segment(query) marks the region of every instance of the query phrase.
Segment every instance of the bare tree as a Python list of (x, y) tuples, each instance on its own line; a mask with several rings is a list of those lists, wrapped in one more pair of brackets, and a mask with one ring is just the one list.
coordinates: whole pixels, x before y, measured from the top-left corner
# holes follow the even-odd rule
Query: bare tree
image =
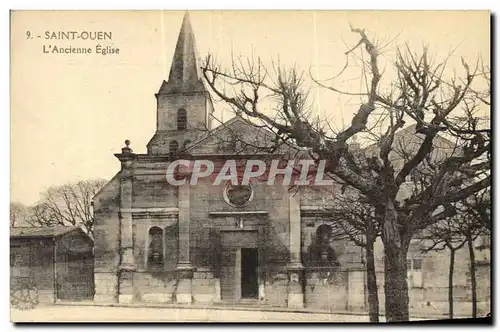
[(26, 226), (29, 214), (28, 207), (21, 203), (12, 202), (14, 203), (10, 203), (10, 227), (19, 227)]
[(325, 213), (335, 220), (331, 227), (335, 230), (335, 237), (346, 237), (356, 245), (365, 249), (366, 255), (367, 283), (369, 315), (370, 322), (379, 322), (379, 304), (376, 273), (375, 266), (375, 258), (374, 245), (377, 238), (381, 233), (381, 220), (377, 220), (375, 211), (373, 207), (360, 199), (359, 195), (345, 194), (335, 196), (335, 205), (326, 208)]
[(94, 180), (80, 181), (50, 188), (42, 194), (42, 198), (40, 202), (32, 208), (32, 214), (31, 223), (42, 226), (61, 225), (80, 225), (85, 231), (91, 235), (93, 234), (93, 227), (94, 221), (92, 203), (93, 196), (106, 184), (106, 180), (98, 179)]
[(470, 215), (477, 223), (481, 224), (485, 232), (490, 232), (492, 228), (491, 227), (491, 189), (489, 186), (487, 189), (476, 193), (472, 195), (467, 199), (462, 201), (458, 208), (462, 213), (466, 213)]
[(454, 278), (455, 257), (456, 253), (459, 249), (463, 248), (467, 241), (460, 232), (459, 220), (457, 220), (457, 215), (451, 218), (448, 218), (437, 223), (425, 230), (425, 235), (422, 239), (423, 242), (430, 243), (427, 247), (422, 250), (422, 252), (426, 253), (430, 251), (440, 251), (448, 249), (450, 253), (448, 281), (448, 292), (449, 314), (450, 319), (454, 318), (453, 282)]
[(58, 220), (51, 209), (47, 203), (42, 201), (29, 208), (29, 216), (27, 222), (33, 227), (41, 227), (56, 226), (58, 225), (63, 226), (68, 225)]
[[(204, 78), (216, 96), (242, 115), (273, 132), (279, 142), (289, 142), (309, 150), (311, 158), (317, 162), (326, 159), (326, 170), (360, 193), (375, 209), (378, 220), (383, 220), (381, 237), (384, 245), (385, 260), (384, 264), (386, 317), (388, 321), (404, 321), (409, 319), (406, 257), (411, 238), (414, 233), (455, 213), (448, 204), (459, 201), (491, 185), (491, 176), (478, 177), (478, 173), (484, 173), (490, 166), (488, 162), (471, 163), (490, 151), (490, 129), (477, 127), (477, 110), (489, 103), (489, 89), (479, 92), (480, 86), (473, 86), (473, 82), (490, 79), (486, 70), (472, 69), (462, 60), (462, 75), (445, 76), (447, 58), (440, 62), (434, 61), (425, 47), (422, 52), (415, 52), (408, 46), (398, 51), (396, 57), (388, 62), (395, 74), (384, 84), (379, 62), (380, 50), (362, 29), (351, 29), (359, 38), (358, 44), (346, 51), (346, 60), (355, 55), (361, 60), (365, 87), (362, 91), (349, 92), (313, 78), (318, 84), (334, 93), (363, 98), (349, 125), (339, 131), (333, 130), (330, 123), (315, 116), (307, 102), (307, 91), (303, 88), (304, 76), (295, 68), (290, 69), (276, 68), (273, 76), (260, 61), (234, 59), (230, 70), (224, 70), (209, 54), (202, 66)], [(456, 144), (455, 154), (441, 155), (437, 171), (434, 176), (416, 186), (403, 203), (398, 196), (408, 177), (424, 160), (437, 157), (433, 149), (443, 135)], [(408, 120), (415, 123), (413, 134), (421, 140), (414, 143), (412, 151), (403, 158), (394, 158), (396, 137)], [(375, 152), (365, 158), (355, 158), (347, 147), (351, 138), (365, 135), (375, 142)], [(443, 212), (435, 213), (437, 209), (443, 207)]]
[(474, 243), (477, 238), (482, 235), (487, 235), (490, 233), (490, 229), (484, 226), (490, 224), (490, 222), (485, 222), (482, 215), (477, 212), (484, 209), (487, 202), (491, 202), (488, 194), (489, 190), (484, 190), (484, 191), (475, 193), (475, 194), (462, 201), (457, 203), (457, 208), (460, 212), (457, 216), (460, 220), (459, 224), (460, 226), (459, 231), (464, 238), (467, 244), (469, 254), (470, 266), (470, 272), (472, 303), (472, 317), (477, 318), (477, 291), (476, 268), (476, 263)]

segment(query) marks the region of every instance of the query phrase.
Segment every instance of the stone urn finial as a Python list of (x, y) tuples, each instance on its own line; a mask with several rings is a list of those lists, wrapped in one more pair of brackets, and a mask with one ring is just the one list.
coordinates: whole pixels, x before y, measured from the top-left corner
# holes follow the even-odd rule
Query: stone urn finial
[(131, 153), (133, 152), (131, 148), (128, 146), (131, 144), (130, 140), (126, 139), (124, 143), (125, 143), (125, 147), (122, 148), (122, 153), (124, 154)]

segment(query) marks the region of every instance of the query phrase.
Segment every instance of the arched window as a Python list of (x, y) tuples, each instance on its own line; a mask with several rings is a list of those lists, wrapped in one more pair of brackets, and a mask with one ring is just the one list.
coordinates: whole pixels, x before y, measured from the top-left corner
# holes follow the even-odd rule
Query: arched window
[(323, 245), (329, 245), (331, 236), (332, 234), (332, 227), (326, 224), (322, 224), (317, 228), (316, 233), (316, 239), (318, 244)]
[(180, 130), (185, 130), (187, 127), (187, 113), (185, 109), (184, 108), (180, 108), (177, 112), (177, 129)]
[(177, 141), (174, 140), (169, 143), (169, 153), (172, 154), (177, 153), (178, 149), (179, 149), (179, 145)]
[(189, 140), (185, 140), (183, 144), (183, 150), (188, 148), (191, 144), (192, 143), (191, 140), (187, 139)]
[(316, 240), (313, 260), (322, 266), (326, 266), (337, 265), (338, 263), (337, 257), (335, 252), (331, 245), (332, 227), (328, 225), (324, 224), (318, 227), (316, 231)]
[(148, 267), (158, 268), (159, 267), (163, 267), (164, 262), (163, 251), (163, 230), (160, 228), (155, 226), (150, 228), (149, 232), (148, 263)]

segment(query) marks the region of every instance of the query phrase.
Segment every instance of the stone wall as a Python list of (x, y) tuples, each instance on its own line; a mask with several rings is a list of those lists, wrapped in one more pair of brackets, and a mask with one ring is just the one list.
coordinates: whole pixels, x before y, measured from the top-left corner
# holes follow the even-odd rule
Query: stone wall
[[(236, 208), (229, 205), (224, 201), (222, 193), (226, 184), (214, 187), (210, 181), (200, 180), (196, 187), (191, 187), (192, 208), (190, 212), (191, 224), (191, 257), (194, 265), (203, 268), (213, 268), (213, 273), (217, 276), (220, 270), (220, 233), (222, 229), (232, 228), (236, 229), (241, 221), (245, 230), (253, 229), (259, 233), (259, 278), (267, 304), (286, 306), (286, 265), (289, 259), (288, 244), (288, 209), (286, 189), (281, 186), (270, 187), (265, 183), (255, 181), (252, 185), (254, 189), (254, 198), (250, 204), (242, 208)], [(209, 282), (211, 288), (218, 281), (214, 280)], [(284, 275), (284, 281), (280, 281), (280, 275)], [(266, 212), (261, 214), (256, 212)]]
[(348, 300), (348, 271), (334, 268), (308, 268), (306, 271), (305, 304), (307, 308), (311, 308), (329, 310), (347, 310)]
[(201, 93), (200, 94), (180, 95), (158, 95), (158, 100), (157, 105), (158, 109), (157, 114), (157, 120), (158, 124), (157, 129), (162, 131), (169, 130), (177, 130), (177, 109), (184, 108), (187, 112), (188, 129), (193, 128), (200, 128), (200, 125), (206, 124), (207, 116), (206, 111), (207, 105), (207, 94)]
[(216, 303), (221, 301), (220, 286), (220, 279), (214, 277), (213, 269), (199, 268), (194, 273), (192, 282), (193, 302), (197, 303), (208, 304)]
[(280, 264), (271, 264), (266, 268), (265, 281), (264, 293), (265, 291), (264, 303), (271, 306), (276, 307), (286, 307), (287, 305), (288, 294), (287, 291), (288, 279), (287, 275), (286, 268)]
[(119, 202), (120, 182), (119, 173), (111, 179), (94, 199), (94, 272), (95, 290), (94, 301), (99, 302), (115, 302), (117, 298), (118, 286), (117, 268), (119, 263)]
[(38, 239), (34, 240), (16, 240), (12, 239), (10, 244), (11, 266), (10, 270), (11, 290), (20, 287), (29, 281), (38, 289), (39, 302), (44, 303), (54, 303), (54, 279), (53, 250), (52, 239), (48, 239), (42, 240)]
[(177, 207), (177, 188), (167, 183), (165, 174), (154, 174), (135, 175), (133, 178), (132, 205), (135, 208), (158, 208)]
[(134, 293), (134, 300), (149, 303), (168, 303), (173, 302), (177, 281), (175, 271), (160, 271), (156, 272), (135, 272), (133, 281)]
[[(191, 186), (189, 211), (183, 211), (189, 216), (190, 230), (190, 261), (196, 269), (192, 282), (193, 301), (212, 302), (220, 300), (220, 249), (220, 233), (222, 229), (243, 227), (242, 231), (252, 230), (259, 232), (259, 282), (261, 301), (273, 306), (287, 306), (288, 287), (287, 265), (290, 261), (289, 193), (283, 185), (268, 186), (264, 181), (253, 180), (254, 197), (250, 204), (240, 208), (232, 207), (224, 201), (222, 193), (226, 183), (214, 187), (212, 179), (199, 179), (197, 186)], [(178, 259), (178, 212), (179, 205), (178, 188), (169, 186), (161, 173), (167, 166), (167, 162), (141, 157), (143, 161), (133, 164), (135, 175), (132, 182), (132, 188), (133, 216), (134, 258), (138, 268), (137, 275), (123, 277), (125, 287), (132, 287), (135, 299), (154, 298), (158, 289), (157, 278), (151, 279), (154, 271), (148, 271), (147, 264), (148, 231), (152, 225), (160, 226), (164, 230), (165, 262), (162, 273), (170, 273), (175, 270)], [(304, 292), (306, 306), (334, 309), (358, 310), (364, 306), (364, 281), (364, 272), (359, 271), (363, 254), (361, 249), (345, 239), (335, 239), (331, 244), (338, 259), (339, 266), (326, 278), (317, 270), (306, 270), (305, 288)], [(117, 293), (123, 291), (117, 283), (118, 278), (117, 269), (119, 258), (119, 179), (116, 175), (103, 189), (94, 201), (95, 217), (95, 266), (96, 300), (114, 300)], [(431, 252), (422, 257), (423, 287), (410, 287), (410, 308), (417, 310), (442, 310), (443, 303), (447, 303), (448, 252)], [(302, 208), (301, 233), (301, 256), (303, 264), (308, 268), (317, 268), (310, 258), (310, 247), (315, 241), (317, 227), (325, 223), (334, 225), (335, 221), (323, 219), (318, 210), (322, 195), (329, 195), (321, 191), (309, 189), (309, 193), (299, 193)], [(465, 248), (457, 252), (455, 276), (455, 296), (457, 303), (469, 303), (470, 299), (467, 252)], [(481, 306), (488, 307), (490, 290), (489, 264), (478, 264), (478, 295)], [(379, 238), (375, 247), (381, 309), (384, 305), (383, 288), (383, 247)], [(167, 293), (160, 301), (171, 301), (175, 293), (174, 275), (160, 286)], [(415, 254), (421, 249), (413, 244), (410, 253)], [(151, 212), (139, 212), (144, 209)]]
[[(415, 315), (447, 315), (449, 310), (448, 301), (448, 288), (449, 262), (450, 256), (447, 250), (429, 252), (423, 255), (420, 251), (422, 245), (418, 240), (414, 240), (410, 248), (408, 257), (417, 256), (422, 258), (422, 287), (413, 286), (409, 280), (409, 301), (410, 312)], [(456, 252), (453, 285), (454, 311), (456, 316), (472, 316), (472, 296), (470, 283), (469, 258), (468, 249), (464, 247)], [(490, 312), (490, 286), (491, 282), (489, 254), (484, 254), (490, 250), (484, 250), (475, 249), (477, 265), (476, 272), (477, 286), (478, 314), (483, 315)], [(376, 268), (381, 313), (385, 310), (383, 257), (383, 247), (379, 240), (376, 246)]]

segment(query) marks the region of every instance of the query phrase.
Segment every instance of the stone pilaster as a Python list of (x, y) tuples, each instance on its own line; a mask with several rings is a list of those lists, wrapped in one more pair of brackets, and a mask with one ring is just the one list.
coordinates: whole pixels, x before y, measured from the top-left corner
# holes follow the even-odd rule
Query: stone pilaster
[(176, 299), (177, 303), (192, 303), (192, 289), (193, 267), (191, 264), (190, 253), (190, 192), (189, 177), (184, 184), (179, 187), (178, 196), (178, 206), (179, 210), (178, 215), (178, 233), (179, 243), (178, 252), (177, 276), (178, 284), (177, 282)]
[(95, 286), (94, 303), (102, 303), (109, 304), (117, 302), (118, 286), (119, 282), (118, 277), (115, 270), (111, 272), (107, 270), (102, 271), (97, 267), (94, 271), (94, 280)]
[(288, 275), (288, 307), (293, 308), (304, 308), (304, 295), (303, 291), (304, 279), (304, 268), (301, 261), (301, 225), (300, 202), (300, 193), (290, 193), (289, 198), (289, 241), (290, 261), (287, 267)]
[(347, 301), (348, 306), (348, 310), (365, 310), (365, 276), (366, 270), (362, 268), (353, 268), (347, 270), (348, 276), (348, 288), (347, 286), (348, 293), (348, 297)]
[(114, 155), (121, 161), (120, 190), (120, 251), (119, 278), (119, 287), (118, 301), (128, 303), (132, 301), (133, 295), (133, 272), (136, 268), (133, 252), (133, 228), (131, 208), (132, 208), (132, 165), (135, 155), (128, 146), (131, 142), (125, 141), (126, 147), (122, 149), (122, 153)]
[(119, 287), (118, 302), (121, 303), (132, 303), (133, 301), (134, 295), (133, 284), (134, 272), (125, 270), (120, 270), (119, 284), (120, 282)]
[(122, 174), (121, 178), (120, 195), (120, 228), (121, 234), (120, 238), (121, 242), (121, 255), (120, 270), (135, 270), (136, 266), (134, 261), (133, 250), (133, 228), (131, 208), (132, 202), (132, 176), (129, 174)]

